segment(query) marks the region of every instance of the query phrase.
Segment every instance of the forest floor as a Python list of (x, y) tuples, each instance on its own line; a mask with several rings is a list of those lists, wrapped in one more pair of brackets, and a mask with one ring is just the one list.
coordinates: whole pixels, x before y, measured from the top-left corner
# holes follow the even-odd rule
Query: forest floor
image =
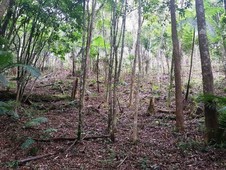
[[(83, 140), (79, 142), (75, 141), (76, 137), (78, 122), (78, 101), (70, 99), (72, 83), (75, 78), (71, 77), (67, 71), (63, 71), (53, 74), (46, 75), (37, 81), (28, 102), (23, 104), (19, 110), (19, 121), (6, 116), (0, 116), (0, 169), (11, 169), (14, 167), (21, 169), (59, 170), (63, 169), (108, 170), (112, 169), (127, 170), (186, 170), (190, 169), (217, 170), (226, 169), (226, 150), (222, 147), (210, 146), (206, 145), (204, 138), (204, 120), (203, 113), (199, 113), (194, 111), (195, 102), (189, 104), (185, 109), (185, 133), (178, 133), (175, 129), (175, 116), (172, 112), (164, 113), (160, 110), (175, 110), (174, 100), (169, 108), (166, 107), (167, 93), (167, 85), (155, 85), (149, 81), (144, 81), (141, 85), (140, 104), (138, 122), (138, 141), (135, 145), (131, 139), (132, 135), (133, 123), (134, 106), (128, 107), (129, 95), (129, 78), (124, 78), (124, 81), (120, 83), (118, 97), (121, 111), (117, 114), (117, 123), (116, 140), (113, 144), (108, 137), (107, 129), (108, 111), (105, 96), (104, 84), (102, 83), (98, 94), (94, 78), (90, 78), (87, 83), (87, 94), (85, 98), (83, 135)], [(146, 112), (148, 107), (150, 98), (154, 96), (156, 100), (155, 104), (157, 112), (153, 115), (147, 116)], [(0, 95), (0, 101), (15, 96), (11, 93), (5, 93), (1, 90)], [(88, 137), (103, 137), (101, 138), (92, 139)]]

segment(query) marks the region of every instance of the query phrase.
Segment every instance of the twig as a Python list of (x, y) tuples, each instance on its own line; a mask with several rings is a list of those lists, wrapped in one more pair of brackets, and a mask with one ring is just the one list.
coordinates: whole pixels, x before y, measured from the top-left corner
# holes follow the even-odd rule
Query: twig
[[(72, 147), (72, 146), (76, 145), (79, 141), (78, 139), (75, 139), (73, 143), (67, 148), (65, 152), (68, 152)], [(81, 139), (81, 141), (84, 140), (84, 139), (86, 136), (85, 137)]]
[(63, 87), (59, 84), (60, 90), (63, 95), (65, 94)]
[(123, 164), (128, 157), (128, 154), (120, 163), (117, 167), (118, 168)]

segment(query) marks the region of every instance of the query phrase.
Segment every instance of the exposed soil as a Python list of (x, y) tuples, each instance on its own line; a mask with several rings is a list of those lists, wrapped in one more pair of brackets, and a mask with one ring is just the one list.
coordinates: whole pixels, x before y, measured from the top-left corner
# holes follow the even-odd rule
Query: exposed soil
[[(129, 82), (126, 78), (119, 86), (119, 100), (121, 112), (118, 113), (116, 138), (116, 142), (112, 143), (108, 137), (107, 128), (108, 111), (105, 96), (104, 83), (101, 84), (100, 94), (97, 91), (96, 83), (90, 78), (88, 82), (84, 113), (83, 140), (79, 142), (71, 138), (76, 138), (78, 113), (78, 101), (74, 101), (70, 100), (71, 86), (74, 78), (66, 75), (70, 74), (67, 71), (44, 77), (37, 82), (28, 102), (24, 103), (19, 110), (20, 119), (16, 121), (9, 117), (5, 116), (0, 116), (0, 169), (11, 169), (14, 165), (19, 169), (41, 169), (45, 170), (54, 169), (80, 169), (91, 170), (102, 169), (137, 170), (141, 169), (160, 170), (186, 169), (220, 170), (226, 169), (226, 153), (224, 148), (206, 145), (204, 138), (204, 118), (202, 114), (194, 114), (190, 106), (185, 108), (185, 123), (186, 129), (184, 133), (178, 133), (175, 129), (175, 117), (173, 113), (164, 113), (159, 111), (155, 114), (150, 116), (146, 115), (150, 97), (155, 96), (155, 100), (156, 109), (169, 110), (174, 110), (174, 103), (169, 109), (166, 106), (167, 87), (154, 88), (149, 82), (143, 82), (141, 86), (140, 104), (138, 128), (139, 128), (139, 140), (135, 145), (131, 140), (133, 124), (133, 106), (128, 107), (129, 93)], [(36, 117), (46, 117), (48, 121), (37, 126), (31, 127), (26, 127), (26, 122)], [(16, 160), (21, 160), (41, 155), (45, 155), (45, 157), (17, 165)], [(23, 144), (29, 138), (37, 141), (27, 147), (23, 148)], [(7, 95), (3, 96), (3, 92), (0, 92), (0, 100), (4, 100)], [(103, 137), (104, 138), (91, 139), (88, 137)], [(11, 94), (9, 98), (15, 96)]]

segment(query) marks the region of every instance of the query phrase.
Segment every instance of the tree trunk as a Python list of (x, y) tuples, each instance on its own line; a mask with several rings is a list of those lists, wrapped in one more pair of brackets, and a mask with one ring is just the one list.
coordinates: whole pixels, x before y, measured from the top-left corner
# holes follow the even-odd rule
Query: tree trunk
[(73, 61), (72, 66), (72, 76), (76, 76), (75, 72), (76, 74), (76, 58), (78, 58), (81, 53), (82, 53), (84, 49), (82, 47), (79, 52), (78, 52), (76, 56), (75, 57), (75, 52), (73, 49), (72, 54), (72, 63)]
[(190, 63), (190, 67), (188, 80), (186, 93), (185, 98), (186, 102), (188, 99), (189, 91), (190, 87), (191, 73), (192, 73), (193, 59), (194, 50), (195, 40), (195, 27), (193, 33), (192, 47), (191, 56)]
[(181, 59), (179, 43), (177, 32), (176, 18), (175, 9), (175, 0), (171, 0), (170, 3), (171, 20), (172, 32), (173, 51), (174, 63), (175, 84), (176, 105), (176, 126), (179, 131), (184, 131), (184, 126), (183, 109), (183, 100), (182, 96), (181, 77)]
[[(110, 137), (113, 143), (115, 141), (116, 123), (117, 118), (116, 116), (118, 111), (117, 110), (117, 97), (119, 77), (120, 71), (121, 69), (122, 55), (119, 60), (118, 55), (118, 48), (120, 43), (121, 37), (124, 42), (124, 35), (125, 27), (123, 26), (125, 23), (125, 19), (122, 20), (122, 27), (119, 33), (119, 24), (119, 16), (117, 16), (118, 2), (116, 1), (112, 1), (112, 5), (111, 32), (111, 45), (110, 60), (109, 64), (108, 83), (108, 91), (109, 101), (108, 99), (109, 104), (108, 123), (108, 129), (110, 133)], [(120, 10), (121, 13), (123, 10), (123, 6), (127, 4), (125, 3), (127, 2), (122, 2)], [(121, 49), (122, 51), (124, 47), (124, 43), (123, 41), (122, 43)], [(125, 13), (127, 11), (125, 10), (124, 10)], [(126, 10), (126, 6), (125, 7)]]
[(0, 18), (1, 20), (4, 15), (9, 5), (10, 0), (2, 0), (0, 3)]
[(87, 3), (87, 10), (89, 14), (88, 19), (87, 37), (86, 48), (86, 76), (88, 77), (90, 75), (91, 67), (90, 50), (92, 38), (93, 31), (93, 27), (96, 13), (95, 9), (96, 7), (96, 2), (97, 4), (96, 0), (92, 0), (92, 8), (93, 9), (89, 10), (89, 5), (91, 4)]
[[(83, 123), (83, 114), (84, 98), (85, 94), (86, 76), (86, 64), (87, 60), (86, 60), (87, 55), (86, 54), (87, 50), (83, 50), (82, 51), (82, 59), (81, 68), (80, 83), (80, 87), (79, 108), (78, 121), (78, 125), (77, 136), (78, 140), (81, 140), (82, 129)], [(82, 43), (82, 47), (83, 49), (85, 48), (85, 44), (86, 34), (87, 33), (85, 27), (86, 29), (86, 16), (85, 11), (86, 5), (86, 1), (83, 1), (83, 28)]]
[(75, 54), (73, 49), (72, 53), (72, 57), (71, 55), (72, 59), (72, 75), (74, 78), (75, 74), (75, 66), (76, 68), (75, 61)]
[(125, 33), (126, 29), (126, 19), (127, 5), (127, 0), (125, 0), (124, 4), (125, 2), (125, 4), (123, 16), (122, 23), (122, 38), (121, 53), (119, 63), (118, 75), (118, 79), (120, 79), (121, 68), (122, 66), (122, 62), (124, 50)]
[[(226, 35), (224, 34), (222, 34), (222, 39), (223, 43), (222, 41), (223, 47), (223, 65), (225, 77), (226, 77)], [(226, 15), (226, 0), (224, 0), (224, 15)], [(225, 25), (224, 28), (225, 30)]]
[(135, 98), (134, 119), (133, 136), (133, 142), (136, 143), (138, 139), (138, 118), (139, 106), (140, 98), (139, 94), (140, 86), (140, 77), (141, 69), (140, 64), (141, 66), (141, 60), (138, 59), (141, 57), (140, 39), (141, 33), (141, 24), (142, 26), (141, 19), (141, 0), (139, 0), (138, 3), (138, 22), (137, 39), (136, 43), (135, 56), (134, 69), (136, 69), (136, 60), (138, 60), (139, 64), (138, 62), (139, 69), (138, 73), (136, 77), (137, 82), (136, 83)]
[[(205, 15), (204, 9), (203, 0), (196, 0), (196, 13), (197, 17), (199, 45), (201, 61), (202, 70), (203, 90), (204, 95), (209, 94), (214, 94), (213, 76), (212, 71), (210, 57), (208, 43), (206, 32), (206, 28)], [(217, 137), (216, 135), (218, 127), (218, 122), (217, 113), (215, 105), (213, 101), (209, 101), (207, 104), (206, 102), (204, 108), (205, 116), (206, 136), (208, 142), (215, 141)], [(211, 103), (211, 107), (209, 107), (210, 105)]]

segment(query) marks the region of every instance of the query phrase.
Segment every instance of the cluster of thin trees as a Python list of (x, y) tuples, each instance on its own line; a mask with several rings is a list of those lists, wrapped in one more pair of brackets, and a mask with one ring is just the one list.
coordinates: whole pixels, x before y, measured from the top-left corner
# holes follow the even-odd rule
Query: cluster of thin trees
[[(127, 0), (113, 0), (109, 1), (105, 0), (67, 1), (53, 1), (9, 0), (0, 0), (0, 33), (1, 39), (0, 50), (10, 50), (16, 57), (16, 62), (37, 67), (41, 60), (45, 61), (39, 56), (46, 56), (47, 52), (51, 52), (59, 55), (63, 55), (74, 50), (74, 45), (80, 48), (78, 53), (81, 57), (80, 80), (80, 93), (79, 102), (80, 100), (79, 112), (78, 139), (81, 139), (83, 122), (84, 98), (86, 90), (86, 79), (89, 74), (90, 58), (92, 54), (92, 46), (96, 16), (100, 13), (104, 6), (107, 7), (110, 18), (110, 26), (104, 25), (104, 18), (102, 23), (101, 33), (104, 38), (109, 38), (110, 49), (108, 47), (107, 42), (103, 40), (103, 51), (106, 57), (107, 68), (106, 75), (106, 100), (108, 104), (108, 130), (112, 141), (115, 141), (117, 113), (118, 87), (121, 73), (126, 41), (126, 30), (127, 16), (130, 11)], [(135, 143), (138, 139), (137, 128), (139, 104), (139, 85), (143, 78), (142, 73), (141, 48), (142, 25), (144, 22), (144, 13), (150, 13), (150, 10), (156, 6), (159, 1), (148, 1), (138, 0), (136, 3), (137, 18), (136, 25), (137, 29), (134, 44), (134, 53), (131, 76), (130, 89), (130, 98), (129, 105), (134, 107), (134, 117), (133, 140)], [(176, 116), (176, 126), (179, 131), (184, 131), (183, 104), (181, 77), (181, 52), (177, 29), (177, 4), (174, 0), (170, 0), (167, 7), (170, 11), (172, 40), (173, 47), (172, 52), (172, 67), (174, 68), (175, 80)], [(202, 66), (203, 94), (214, 94), (213, 77), (211, 66), (206, 27), (205, 14), (203, 0), (195, 0), (198, 31), (199, 45)], [(216, 140), (218, 128), (218, 121), (216, 108), (212, 102), (212, 107), (205, 106), (205, 120), (207, 136), (208, 141)], [(17, 67), (17, 97), (18, 101), (22, 100), (26, 85), (30, 79), (29, 73), (22, 67)], [(106, 35), (106, 28), (110, 29), (110, 34)], [(99, 61), (99, 50), (95, 54)], [(187, 3), (181, 1), (182, 6)], [(99, 70), (97, 62), (97, 72)]]
[[(123, 16), (121, 30), (118, 30), (119, 19), (116, 11), (119, 6), (116, 1), (111, 1), (111, 28), (110, 43), (111, 47), (109, 56), (109, 64), (107, 84), (107, 100), (109, 104), (108, 129), (113, 142), (115, 139), (116, 120), (117, 106), (117, 88), (119, 81), (120, 73), (122, 62), (126, 21), (127, 1), (122, 1), (121, 6), (124, 6), (124, 11), (122, 7), (121, 8)], [(176, 117), (176, 126), (179, 131), (184, 131), (183, 104), (181, 76), (181, 51), (178, 38), (176, 16), (176, 5), (174, 0), (170, 0), (170, 4), (169, 6), (171, 17), (172, 38), (173, 46), (173, 51), (172, 55), (173, 59), (173, 64), (175, 76)], [(198, 30), (199, 46), (202, 66), (203, 92), (205, 94), (214, 94), (213, 77), (210, 58), (206, 27), (204, 5), (202, 0), (196, 0), (196, 10)], [(141, 59), (140, 55), (141, 45), (140, 40), (141, 36), (142, 16), (142, 1), (138, 0), (138, 26), (135, 47), (135, 52), (133, 66), (131, 76), (130, 99), (130, 106), (134, 105), (134, 117), (133, 140), (135, 143), (138, 137), (137, 134), (138, 109), (139, 105), (139, 85), (142, 78), (141, 74)], [(92, 0), (92, 7), (93, 9), (87, 24), (88, 28), (84, 37), (84, 41), (86, 40), (86, 44), (84, 43), (85, 51), (83, 55), (83, 72), (81, 82), (82, 90), (81, 92), (80, 103), (84, 103), (84, 96), (86, 76), (86, 66), (89, 53), (90, 44), (92, 37), (92, 23), (95, 16), (95, 10), (96, 0)], [(213, 102), (209, 101), (209, 103), (205, 105), (205, 123), (206, 127), (207, 141), (216, 141), (217, 139), (218, 123), (217, 112)], [(82, 109), (83, 105), (80, 106), (80, 119), (78, 120), (82, 120)], [(119, 56), (119, 46), (121, 43), (121, 56)], [(82, 133), (79, 127), (79, 136)], [(83, 121), (81, 121), (79, 126), (80, 127)], [(136, 71), (137, 66), (138, 68), (137, 74)], [(211, 102), (211, 107), (208, 106)], [(84, 6), (85, 8), (85, 1)]]

